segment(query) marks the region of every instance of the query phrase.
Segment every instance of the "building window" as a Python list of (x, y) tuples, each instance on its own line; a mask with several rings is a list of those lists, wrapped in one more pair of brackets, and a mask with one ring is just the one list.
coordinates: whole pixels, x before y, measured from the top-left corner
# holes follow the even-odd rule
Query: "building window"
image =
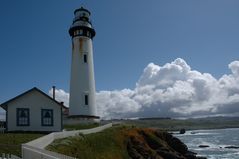
[(41, 119), (42, 123), (42, 126), (53, 126), (53, 110), (51, 109), (42, 109), (41, 111), (41, 115), (42, 121)]
[(30, 122), (29, 118), (30, 120), (29, 116), (30, 116), (29, 112), (29, 108), (17, 108), (17, 126), (29, 126), (30, 124)]
[(81, 35), (83, 34), (83, 30), (81, 28), (79, 31), (80, 36)]
[(84, 97), (85, 105), (88, 105), (89, 103), (88, 95), (85, 95)]
[(88, 55), (84, 54), (84, 63), (87, 63), (87, 56)]

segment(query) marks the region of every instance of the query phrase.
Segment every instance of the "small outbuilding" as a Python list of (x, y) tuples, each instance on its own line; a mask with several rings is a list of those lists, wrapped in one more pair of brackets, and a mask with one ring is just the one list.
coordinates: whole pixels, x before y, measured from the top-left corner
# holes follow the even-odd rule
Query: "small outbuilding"
[(18, 96), (7, 101), (0, 105), (6, 112), (6, 131), (10, 132), (11, 131), (22, 131), (45, 132), (50, 132), (61, 131), (63, 128), (63, 113), (69, 109), (54, 99), (54, 95), (53, 98), (49, 96), (38, 88), (35, 87), (23, 93)]

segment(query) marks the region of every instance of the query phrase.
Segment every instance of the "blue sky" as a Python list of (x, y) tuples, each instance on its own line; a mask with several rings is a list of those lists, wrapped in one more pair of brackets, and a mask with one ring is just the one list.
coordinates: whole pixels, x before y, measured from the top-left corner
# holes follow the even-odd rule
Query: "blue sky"
[(56, 0), (46, 1), (32, 1), (28, 0), (20, 1), (9, 1), (5, 0), (0, 2), (0, 15), (1, 19), (0, 34), (0, 103), (1, 103), (35, 86), (47, 92), (53, 84), (68, 92), (69, 88), (71, 53), (71, 39), (68, 33), (69, 26), (71, 25), (73, 17), (73, 11), (82, 5), (91, 11), (92, 15), (91, 17), (96, 33), (94, 40), (94, 59), (95, 65), (96, 87), (97, 91), (104, 90), (119, 90), (125, 88), (134, 88), (145, 67), (151, 62), (159, 65), (163, 65), (172, 61), (179, 57), (184, 59), (192, 68), (201, 72), (208, 72), (218, 79), (224, 74), (229, 74), (228, 64), (233, 61), (239, 59), (239, 0), (186, 0), (128, 0), (114, 1), (110, 0), (60, 1)]

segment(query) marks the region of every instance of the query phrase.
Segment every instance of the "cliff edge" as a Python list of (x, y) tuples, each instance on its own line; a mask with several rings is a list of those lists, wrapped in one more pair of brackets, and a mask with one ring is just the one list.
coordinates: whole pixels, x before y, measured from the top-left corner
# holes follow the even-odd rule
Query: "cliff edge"
[(154, 159), (207, 159), (204, 157), (196, 157), (195, 153), (189, 151), (186, 145), (177, 138), (168, 133), (164, 131), (157, 130), (151, 129), (146, 129), (136, 128), (128, 131), (126, 135), (128, 136), (127, 149), (130, 158), (135, 159), (149, 159), (147, 158)]

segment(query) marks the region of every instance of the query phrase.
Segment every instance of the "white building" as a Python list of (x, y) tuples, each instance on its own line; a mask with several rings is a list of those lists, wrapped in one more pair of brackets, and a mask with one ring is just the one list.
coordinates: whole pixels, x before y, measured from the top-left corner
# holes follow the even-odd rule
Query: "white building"
[(11, 99), (0, 105), (4, 109), (6, 110), (6, 131), (35, 131), (46, 132), (61, 131), (63, 128), (63, 112), (67, 111), (68, 107), (67, 109), (62, 103), (57, 102), (54, 98), (54, 92), (53, 94), (53, 98), (49, 96), (37, 88), (35, 87), (23, 93), (16, 97)]
[(70, 91), (69, 112), (70, 118), (83, 119), (89, 120), (90, 119), (99, 119), (96, 112), (95, 93), (95, 84), (94, 71), (93, 54), (93, 50), (92, 41), (95, 35), (95, 31), (92, 26), (90, 19), (90, 12), (82, 7), (75, 10), (74, 13), (75, 16), (72, 24), (69, 30), (69, 33), (72, 38), (72, 59), (71, 72)]

